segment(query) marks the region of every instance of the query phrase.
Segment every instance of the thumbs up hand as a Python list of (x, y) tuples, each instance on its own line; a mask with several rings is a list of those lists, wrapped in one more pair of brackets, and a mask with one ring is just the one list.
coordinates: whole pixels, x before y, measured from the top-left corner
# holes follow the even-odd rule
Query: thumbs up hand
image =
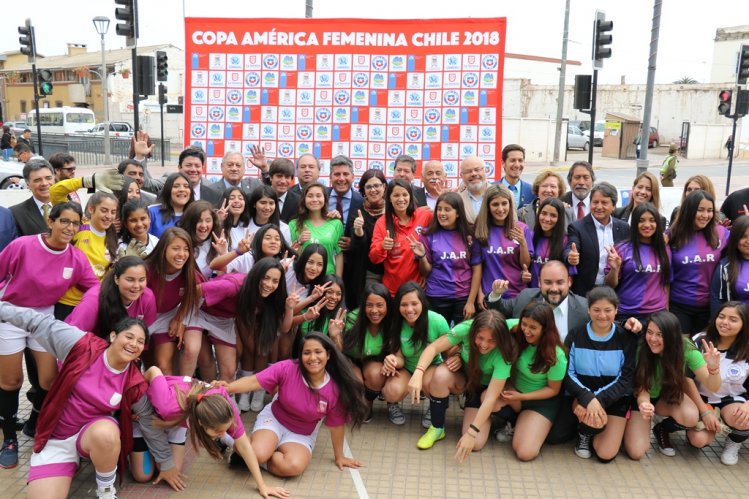
[(389, 231), (386, 231), (386, 235), (382, 243), (382, 247), (385, 251), (389, 251), (393, 249), (394, 245), (394, 240), (391, 236)]
[(354, 232), (357, 237), (363, 237), (364, 235), (363, 224), (364, 226), (364, 219), (361, 210), (357, 210), (357, 216), (353, 222), (353, 226)]
[(531, 272), (528, 270), (528, 266), (524, 264), (522, 266), (521, 281), (527, 284), (531, 282), (532, 278)]
[(569, 254), (567, 259), (569, 264), (575, 266), (579, 264), (580, 260), (580, 255), (575, 243), (572, 243), (571, 246)]

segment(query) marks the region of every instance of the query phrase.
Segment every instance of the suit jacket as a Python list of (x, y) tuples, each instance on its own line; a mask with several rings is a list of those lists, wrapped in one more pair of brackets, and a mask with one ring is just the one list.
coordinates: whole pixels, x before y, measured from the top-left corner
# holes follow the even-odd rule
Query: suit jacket
[(17, 237), (17, 226), (13, 214), (8, 208), (0, 207), (0, 252), (13, 240)]
[(212, 188), (210, 183), (209, 183), (202, 178), (200, 186), (200, 200), (208, 201), (209, 202), (216, 207), (220, 204), (221, 198), (223, 192), (219, 193), (217, 190)]
[(301, 199), (301, 195), (296, 193), (289, 189), (286, 194), (282, 211), (281, 209), (280, 217), (283, 222), (289, 223), (290, 220), (297, 217), (298, 211), (299, 203)]
[(18, 235), (20, 236), (33, 235), (47, 232), (48, 228), (45, 222), (41, 212), (32, 196), (25, 201), (10, 207), (12, 213), (16, 223)]
[[(567, 245), (564, 251), (564, 260), (567, 261), (571, 246), (574, 242), (580, 254), (580, 261), (577, 267), (577, 274), (574, 279), (571, 289), (574, 293), (580, 296), (585, 296), (589, 290), (594, 287), (599, 268), (599, 247), (596, 227), (590, 213), (582, 219), (574, 222), (568, 226), (568, 238)], [(614, 244), (627, 239), (629, 235), (629, 224), (611, 215), (612, 232)]]
[[(532, 184), (526, 182), (521, 179), (519, 183), (520, 196), (518, 205), (516, 206), (516, 210), (521, 208), (527, 204), (533, 201), (536, 197), (533, 192), (532, 188)], [(504, 180), (504, 176), (496, 183), (500, 184)]]
[[(516, 297), (509, 299), (502, 299), (492, 302), (488, 302), (488, 307), (499, 311), (506, 317), (517, 318), (528, 303), (537, 301), (542, 303), (544, 300), (539, 288), (526, 288), (519, 293)], [(567, 316), (568, 324), (568, 332), (574, 328), (586, 324), (589, 320), (586, 299), (571, 292), (567, 295), (568, 307), (568, 312)]]
[(303, 190), (300, 183), (295, 183), (290, 189), (289, 187), (289, 192), (293, 192), (300, 196), (300, 199)]
[[(345, 221), (341, 221), (344, 223), (344, 236), (350, 237), (352, 231), (353, 223), (357, 216), (357, 211), (361, 209), (363, 205), (363, 198), (360, 193), (352, 188), (351, 191), (352, 195), (348, 215)], [(329, 187), (327, 189), (328, 196), (330, 196), (333, 188)]]
[[(249, 197), (255, 188), (262, 185), (262, 183), (259, 179), (247, 177), (244, 177), (240, 182), (239, 186), (245, 194)], [(208, 186), (217, 192), (221, 197), (226, 189), (226, 184), (222, 178), (217, 181), (210, 184)]]
[(414, 186), (412, 190), (416, 207), (420, 207), (427, 206), (426, 193), (424, 187)]

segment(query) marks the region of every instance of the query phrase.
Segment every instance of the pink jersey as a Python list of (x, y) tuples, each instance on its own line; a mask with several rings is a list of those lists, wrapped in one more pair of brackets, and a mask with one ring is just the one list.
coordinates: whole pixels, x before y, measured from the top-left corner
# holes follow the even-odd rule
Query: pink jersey
[(157, 289), (158, 279), (156, 273), (149, 270), (147, 273), (147, 280), (148, 286), (153, 292), (155, 297), (157, 309), (157, 313), (162, 313), (170, 311), (177, 307), (181, 301), (184, 292), (185, 282), (184, 278), (181, 272), (173, 276), (166, 276), (163, 286), (160, 290)]
[(84, 291), (99, 284), (88, 260), (83, 252), (69, 244), (62, 250), (53, 250), (44, 242), (42, 235), (30, 235), (15, 239), (0, 254), (0, 297), (4, 300), (19, 306), (39, 308), (54, 305), (73, 285)]
[[(185, 414), (179, 404), (176, 391), (180, 390), (186, 395), (190, 389), (193, 379), (188, 376), (183, 377), (177, 376), (157, 376), (151, 380), (147, 393), (149, 400), (158, 416), (165, 421), (179, 419)], [(204, 395), (220, 394), (231, 404), (234, 416), (234, 424), (226, 431), (232, 438), (237, 439), (246, 433), (241, 418), (241, 414), (234, 403), (233, 399), (222, 386), (205, 390)]]
[(257, 380), (264, 389), (271, 393), (278, 389), (277, 397), (272, 404), (272, 413), (284, 427), (295, 433), (306, 435), (312, 434), (319, 421), (324, 417), (326, 426), (331, 427), (341, 426), (347, 422), (347, 416), (346, 409), (339, 404), (338, 395), (338, 388), (326, 373), (326, 380), (322, 387), (314, 389), (309, 387), (303, 377), (297, 360), (284, 360), (274, 364), (257, 374)]
[[(80, 302), (65, 320), (65, 322), (87, 332), (100, 333), (97, 322), (99, 310), (99, 301), (100, 285), (90, 289), (84, 294)], [(142, 319), (147, 326), (151, 326), (156, 319), (156, 304), (154, 294), (147, 286), (141, 296), (130, 304), (126, 309), (129, 317)]]
[(201, 285), (202, 293), (204, 300), (202, 308), (204, 311), (214, 316), (224, 318), (236, 317), (237, 313), (237, 297), (247, 275), (239, 273), (228, 273), (212, 279), (206, 282)]
[(127, 371), (131, 364), (123, 371), (116, 371), (106, 363), (106, 349), (102, 354), (80, 377), (73, 388), (56, 427), (52, 434), (52, 438), (61, 440), (69, 438), (79, 432), (83, 426), (99, 417), (112, 416), (115, 411), (120, 408), (127, 379)]

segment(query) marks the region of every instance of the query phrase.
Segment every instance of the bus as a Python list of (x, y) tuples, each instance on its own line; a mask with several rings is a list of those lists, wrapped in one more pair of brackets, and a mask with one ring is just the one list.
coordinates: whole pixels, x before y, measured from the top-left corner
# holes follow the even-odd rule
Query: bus
[[(79, 134), (87, 132), (93, 128), (95, 124), (95, 115), (93, 111), (87, 108), (71, 107), (63, 107), (43, 108), (39, 109), (41, 129), (43, 134), (61, 134), (68, 135)], [(36, 134), (36, 109), (27, 113), (26, 126)]]

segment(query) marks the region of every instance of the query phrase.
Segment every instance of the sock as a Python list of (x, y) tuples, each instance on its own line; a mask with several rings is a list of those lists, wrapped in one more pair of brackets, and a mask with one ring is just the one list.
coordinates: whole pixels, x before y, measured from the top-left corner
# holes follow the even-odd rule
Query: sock
[(432, 426), (436, 428), (443, 429), (445, 425), (445, 418), (449, 403), (449, 395), (445, 397), (440, 398), (432, 396), (429, 397), (430, 403), (431, 416)]
[(4, 440), (17, 439), (16, 428), (17, 410), (18, 412), (20, 389), (12, 390), (11, 391), (0, 389), (0, 416), (3, 418), (2, 427), (4, 435)]
[(36, 423), (44, 401), (48, 391), (41, 388), (37, 390), (33, 403), (32, 411), (28, 420), (28, 423), (31, 428), (35, 428)]
[(749, 436), (749, 430), (739, 430), (731, 427), (731, 433), (727, 436), (730, 440), (736, 443), (741, 443), (745, 441)]
[(605, 429), (605, 425), (601, 428), (594, 428), (587, 425), (583, 423), (578, 423), (578, 429), (579, 433), (583, 435), (592, 436), (596, 435), (600, 433)]
[(376, 391), (365, 387), (365, 397), (367, 401), (373, 402), (381, 393), (381, 391)]
[(100, 489), (113, 486), (116, 480), (116, 476), (117, 466), (112, 471), (108, 472), (101, 472), (95, 469), (95, 478), (97, 486)]
[(688, 428), (678, 423), (671, 417), (667, 417), (667, 418), (663, 420), (660, 424), (662, 429), (668, 433), (671, 433), (686, 429)]
[(233, 448), (234, 446), (234, 439), (227, 433), (225, 433), (219, 440), (227, 446), (227, 448)]

